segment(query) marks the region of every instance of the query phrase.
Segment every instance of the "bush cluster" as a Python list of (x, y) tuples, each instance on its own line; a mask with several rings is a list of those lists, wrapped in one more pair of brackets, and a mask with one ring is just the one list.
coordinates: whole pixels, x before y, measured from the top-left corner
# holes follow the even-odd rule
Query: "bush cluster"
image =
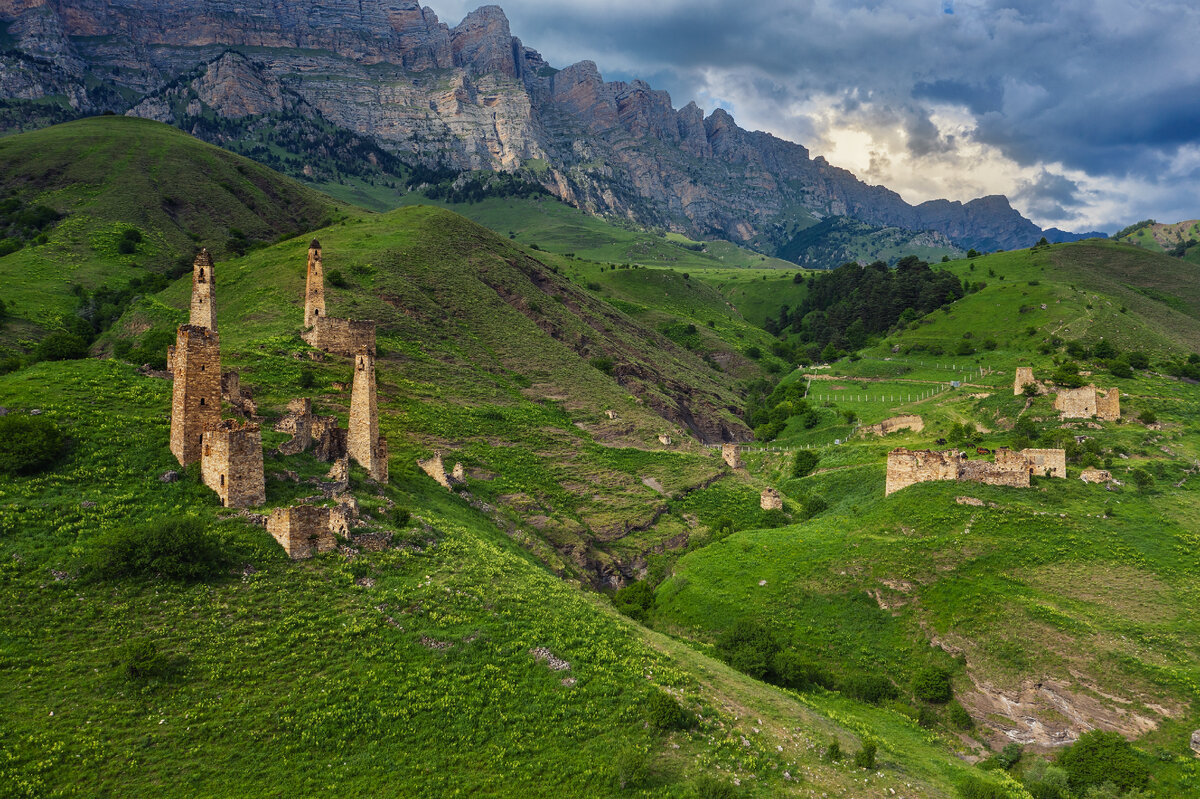
[(10, 414), (0, 418), (0, 474), (18, 475), (35, 473), (50, 465), (62, 452), (66, 443), (66, 436), (53, 422), (42, 416)]
[(177, 517), (109, 531), (98, 538), (84, 567), (84, 573), (96, 579), (159, 577), (184, 581), (201, 580), (218, 575), (230, 567), (232, 560), (218, 537), (211, 533), (200, 519), (189, 517)]

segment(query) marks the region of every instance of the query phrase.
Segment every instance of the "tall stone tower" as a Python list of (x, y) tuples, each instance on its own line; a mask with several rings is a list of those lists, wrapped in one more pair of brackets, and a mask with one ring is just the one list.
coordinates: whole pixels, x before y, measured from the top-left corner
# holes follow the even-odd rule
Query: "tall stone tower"
[(190, 311), (190, 324), (217, 332), (217, 317), (214, 293), (215, 283), (214, 262), (207, 249), (202, 249), (195, 259), (193, 267), (193, 280)]
[(378, 482), (388, 482), (388, 455), (386, 438), (379, 435), (374, 355), (364, 346), (355, 357), (355, 369), (353, 379), (347, 446), (348, 454), (368, 471), (370, 478)]
[(322, 256), (320, 242), (315, 239), (310, 243), (308, 255), (304, 326), (309, 329), (315, 325), (317, 318), (326, 316), (326, 311), (324, 293)]
[(203, 433), (207, 427), (220, 423), (221, 399), (221, 380), (219, 340), (216, 332), (201, 326), (188, 324), (179, 327), (173, 360), (174, 375), (170, 441), (170, 449), (183, 467), (201, 459)]

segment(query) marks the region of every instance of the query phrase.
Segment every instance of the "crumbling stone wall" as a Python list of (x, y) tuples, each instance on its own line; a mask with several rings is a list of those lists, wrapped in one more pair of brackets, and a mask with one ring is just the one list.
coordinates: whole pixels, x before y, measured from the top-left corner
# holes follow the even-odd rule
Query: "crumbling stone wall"
[(285, 508), (279, 508), (273, 511), (267, 521), (267, 530), (293, 559), (311, 558), (314, 554), (331, 551), (337, 548), (337, 542), (331, 527), (331, 512), (329, 508), (301, 505)]
[(417, 463), (420, 468), (440, 485), (447, 489), (451, 489), (451, 483), (449, 478), (446, 473), (442, 453), (439, 451), (435, 451), (432, 457), (423, 461), (418, 459)]
[(760, 501), (760, 505), (763, 510), (783, 510), (783, 498), (779, 491), (772, 487), (768, 487), (761, 492)]
[(350, 456), (367, 470), (370, 478), (378, 482), (388, 482), (388, 454), (386, 438), (379, 434), (374, 355), (364, 347), (355, 357), (355, 368), (353, 380), (349, 426), (347, 437), (347, 450)]
[(222, 399), (229, 404), (233, 410), (249, 419), (257, 415), (257, 405), (248, 392), (243, 390), (240, 384), (240, 376), (237, 370), (231, 370), (222, 373), (221, 380)]
[(266, 502), (261, 430), (258, 425), (249, 423), (240, 424), (230, 419), (208, 426), (203, 435), (203, 450), (201, 458), (201, 476), (204, 483), (217, 493), (225, 507), (256, 507)]
[(312, 424), (313, 420), (311, 398), (298, 398), (290, 401), (287, 406), (289, 412), (277, 422), (273, 429), (277, 432), (291, 433), (292, 439), (278, 447), (282, 455), (294, 455), (304, 451), (312, 444)]
[(214, 294), (215, 282), (214, 262), (207, 250), (203, 248), (195, 258), (193, 268), (193, 280), (190, 307), (190, 317), (189, 324), (217, 332), (217, 317)]
[(877, 424), (862, 428), (864, 435), (871, 435), (884, 436), (905, 429), (915, 432), (921, 432), (925, 429), (923, 419), (918, 415), (904, 415), (887, 419)]
[(1086, 468), (1081, 472), (1080, 479), (1086, 483), (1106, 483), (1114, 481), (1109, 471), (1095, 468)]
[(1066, 479), (1066, 455), (1064, 449), (1025, 449), (1020, 452), (1028, 461), (1031, 475)]
[(1115, 421), (1119, 420), (1121, 415), (1120, 406), (1120, 397), (1118, 389), (1113, 388), (1102, 394), (1098, 394), (1096, 400), (1096, 415), (1098, 419), (1105, 421)]
[(313, 327), (302, 335), (303, 339), (312, 346), (323, 351), (348, 357), (355, 357), (360, 350), (365, 349), (373, 355), (376, 351), (376, 328), (374, 320), (353, 320), (319, 316), (314, 319)]
[(1055, 409), (1060, 411), (1062, 418), (1090, 418), (1094, 416), (1105, 421), (1117, 421), (1120, 417), (1119, 391), (1115, 388), (1100, 393), (1093, 384), (1078, 389), (1060, 390), (1055, 399)]
[(722, 445), (722, 457), (725, 463), (732, 469), (740, 469), (744, 468), (737, 445), (732, 443), (727, 443)]
[(885, 485), (885, 496), (915, 483), (940, 480), (957, 480), (964, 460), (962, 453), (955, 451), (914, 451), (903, 448), (899, 448), (889, 453)]
[(957, 480), (970, 481), (993, 485), (1016, 487), (1030, 487), (1030, 475), (1029, 460), (1022, 455), (1007, 448), (998, 448), (995, 453), (994, 462), (963, 460)]
[(1024, 393), (1025, 386), (1030, 384), (1037, 385), (1033, 372), (1032, 367), (1017, 367), (1014, 383), (1014, 395), (1020, 395)]
[(311, 328), (315, 326), (317, 319), (325, 317), (326, 313), (323, 280), (323, 270), (321, 246), (318, 240), (314, 239), (310, 244), (308, 255), (306, 284), (304, 328)]
[(219, 339), (217, 334), (210, 329), (188, 324), (178, 328), (175, 350), (170, 442), (170, 450), (184, 467), (200, 460), (203, 434), (206, 428), (219, 422), (221, 410), (221, 381)]
[(339, 427), (339, 420), (334, 416), (314, 417), (311, 427), (313, 439), (316, 443), (313, 454), (319, 460), (325, 462), (332, 462), (348, 457), (348, 430)]
[(670, 436), (665, 434), (659, 434), (658, 439), (659, 443), (664, 446), (671, 446), (672, 440)]

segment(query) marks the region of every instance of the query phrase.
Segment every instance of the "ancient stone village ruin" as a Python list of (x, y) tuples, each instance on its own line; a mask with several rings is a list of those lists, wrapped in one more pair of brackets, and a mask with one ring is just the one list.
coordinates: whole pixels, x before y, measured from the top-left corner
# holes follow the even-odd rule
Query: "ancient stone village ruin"
[[(993, 462), (970, 460), (966, 453), (954, 450), (940, 451), (915, 451), (899, 447), (888, 454), (885, 496), (915, 483), (944, 480), (967, 481), (1016, 487), (1029, 487), (1031, 475), (1066, 479), (1067, 475), (1065, 449), (1024, 449), (1017, 453), (1007, 448), (997, 448)], [(1054, 407), (1064, 419), (1097, 419), (1103, 421), (1117, 421), (1121, 415), (1118, 389), (1100, 390), (1093, 384), (1077, 389), (1065, 389), (1057, 392)], [(1046, 388), (1036, 381), (1031, 367), (1017, 367), (1014, 381), (1014, 395), (1024, 394), (1027, 386), (1035, 386), (1040, 393)], [(1080, 478), (1087, 483), (1105, 483), (1113, 480), (1110, 473), (1098, 469), (1085, 469)], [(884, 421), (883, 426), (906, 417)]]
[[(201, 250), (194, 261), (189, 323), (178, 327), (175, 345), (168, 348), (168, 369), (173, 378), (170, 448), (182, 467), (199, 462), (201, 477), (226, 507), (251, 508), (266, 503), (262, 433), (254, 402), (242, 392), (237, 372), (222, 373), (215, 296), (215, 264), (207, 250)], [(309, 249), (305, 301), (306, 341), (325, 352), (354, 358), (349, 430), (340, 429), (337, 418), (313, 415), (311, 398), (293, 400), (275, 430), (292, 433), (292, 439), (279, 448), (280, 455), (294, 455), (314, 447), (317, 459), (335, 462), (326, 485), (330, 495), (348, 489), (348, 457), (361, 464), (374, 482), (388, 481), (387, 440), (379, 431), (374, 361), (375, 322), (326, 318), (320, 243), (314, 240)], [(268, 521), (268, 530), (292, 557), (307, 557), (336, 546), (336, 535), (348, 531), (356, 503), (342, 499), (336, 509), (304, 504), (274, 511)], [(223, 400), (248, 421), (241, 422), (221, 419)]]

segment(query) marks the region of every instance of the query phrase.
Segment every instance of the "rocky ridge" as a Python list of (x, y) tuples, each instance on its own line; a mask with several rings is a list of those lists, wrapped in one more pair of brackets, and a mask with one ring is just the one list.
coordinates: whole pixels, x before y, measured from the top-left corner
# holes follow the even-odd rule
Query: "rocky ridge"
[[(1029, 246), (1045, 233), (997, 195), (963, 203), (940, 200), (913, 206), (885, 187), (868, 185), (798, 145), (761, 132), (745, 131), (721, 108), (706, 116), (693, 102), (676, 110), (669, 95), (642, 82), (605, 82), (596, 64), (586, 60), (558, 71), (513, 35), (499, 6), (482, 6), (451, 29), (431, 9), (403, 0), (305, 0), (292, 3), (177, 0), (0, 0), (0, 21), (10, 48), (0, 57), (0, 98), (31, 101), (56, 95), (81, 114), (110, 109), (169, 122), (184, 128), (206, 113), (237, 120), (297, 108), (364, 137), (411, 162), (463, 170), (529, 170), (529, 174), (562, 200), (588, 210), (699, 236), (721, 237), (770, 250), (784, 243), (797, 221), (795, 207), (807, 209), (806, 223), (833, 216), (847, 216), (873, 225), (940, 233), (958, 246), (993, 249)], [(185, 87), (193, 93), (196, 104), (174, 109), (167, 96)], [(1050, 230), (1055, 241), (1075, 237)]]

